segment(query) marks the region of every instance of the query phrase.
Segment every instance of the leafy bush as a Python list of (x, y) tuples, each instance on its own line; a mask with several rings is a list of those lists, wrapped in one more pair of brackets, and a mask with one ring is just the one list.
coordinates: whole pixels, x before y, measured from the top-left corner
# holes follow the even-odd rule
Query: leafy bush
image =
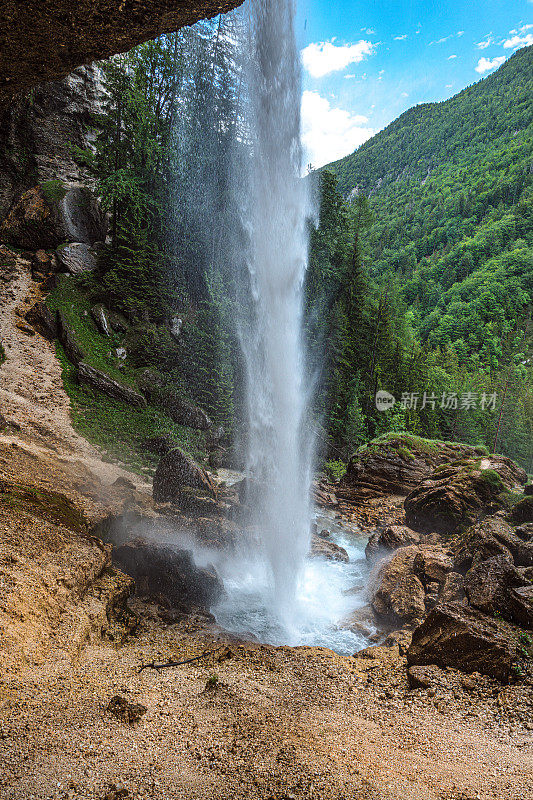
[(55, 179), (43, 182), (40, 186), (43, 195), (47, 202), (51, 204), (59, 203), (64, 197), (67, 191), (67, 190), (61, 180)]
[(344, 476), (346, 474), (347, 466), (343, 461), (339, 460), (334, 461), (330, 460), (325, 463), (325, 470), (328, 476), (332, 481), (337, 482), (341, 480)]

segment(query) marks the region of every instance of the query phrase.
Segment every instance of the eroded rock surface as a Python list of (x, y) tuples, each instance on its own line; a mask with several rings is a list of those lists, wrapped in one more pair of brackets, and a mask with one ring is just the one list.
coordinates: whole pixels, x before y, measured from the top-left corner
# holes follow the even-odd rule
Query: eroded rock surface
[(438, 531), (446, 535), (473, 524), (482, 515), (493, 513), (504, 506), (502, 492), (524, 484), (527, 478), (526, 473), (509, 459), (503, 456), (493, 456), (485, 459), (477, 458), (462, 459), (437, 468), (433, 473), (408, 495), (405, 501), (406, 520), (408, 525), (419, 531)]
[(513, 667), (516, 663), (516, 641), (512, 628), (503, 622), (489, 617), (477, 610), (464, 605), (452, 603), (440, 604), (431, 611), (422, 625), (415, 629), (407, 656), (409, 665), (427, 665), (434, 664), (444, 667), (452, 667), (468, 673), (478, 672), (507, 682), (513, 673)]
[(391, 494), (407, 494), (432, 473), (436, 466), (461, 458), (475, 455), (475, 448), (467, 445), (427, 440), (407, 434), (387, 434), (372, 441), (358, 450), (349, 461), (347, 471), (336, 492), (338, 498), (355, 501), (368, 497)]
[(74, 4), (66, 0), (50, 0), (44, 4), (38, 0), (27, 0), (23, 3), (2, 2), (0, 24), (0, 103), (44, 81), (58, 79), (82, 64), (106, 58), (115, 53), (127, 51), (139, 43), (236, 7), (239, 0), (147, 0), (141, 3), (119, 3), (112, 0), (81, 0)]

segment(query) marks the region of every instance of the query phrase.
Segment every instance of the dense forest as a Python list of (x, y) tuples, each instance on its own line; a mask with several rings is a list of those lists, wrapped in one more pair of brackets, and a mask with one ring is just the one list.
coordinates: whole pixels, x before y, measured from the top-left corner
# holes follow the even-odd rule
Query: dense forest
[[(533, 48), (519, 51), (494, 74), (446, 102), (414, 107), (348, 157), (306, 178), (320, 208), (318, 226), (310, 222), (310, 259), (306, 292), (306, 329), (310, 345), (309, 370), (317, 386), (314, 414), (323, 456), (338, 475), (354, 449), (373, 436), (393, 430), (480, 444), (502, 451), (533, 470), (533, 388), (531, 301), (533, 290), (531, 97)], [(239, 395), (241, 363), (233, 322), (236, 299), (233, 264), (239, 223), (238, 190), (230, 175), (236, 149), (246, 146), (236, 17), (226, 15), (140, 46), (101, 65), (107, 96), (95, 150), (77, 154), (92, 172), (111, 221), (109, 241), (100, 252), (97, 272), (64, 279), (48, 303), (64, 310), (95, 365), (131, 385), (148, 384), (149, 409), (135, 414), (105, 399), (96, 403), (88, 390), (74, 384), (65, 360), (65, 379), (73, 400), (74, 421), (85, 433), (128, 461), (141, 459), (138, 442), (148, 435), (169, 431), (198, 456), (206, 444), (201, 434), (176, 424), (169, 410), (177, 400), (198, 405), (225, 430), (225, 446), (239, 439), (242, 402)], [(124, 317), (126, 332), (116, 342), (126, 348), (128, 358), (121, 364), (86, 316), (73, 312), (102, 302)], [(375, 392), (382, 389), (391, 392), (398, 402), (384, 413), (376, 410)]]
[[(520, 50), (495, 73), (443, 103), (421, 105), (410, 110), (347, 157), (321, 171), (322, 195), (320, 226), (312, 233), (311, 278), (313, 297), (335, 298), (327, 335), (334, 346), (334, 359), (325, 408), (329, 431), (344, 456), (357, 441), (387, 429), (403, 428), (430, 436), (463, 440), (495, 448), (517, 459), (531, 472), (533, 461), (533, 391), (531, 303), (533, 294), (532, 203), (533, 150), (532, 129), (533, 51), (531, 47)], [(376, 413), (373, 402), (375, 389), (388, 389), (401, 402), (385, 413)]]

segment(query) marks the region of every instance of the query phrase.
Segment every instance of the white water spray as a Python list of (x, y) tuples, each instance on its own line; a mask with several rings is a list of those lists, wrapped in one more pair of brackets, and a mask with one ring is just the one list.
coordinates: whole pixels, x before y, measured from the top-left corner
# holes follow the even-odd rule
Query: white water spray
[(301, 180), (300, 113), (301, 86), (299, 57), (293, 30), (294, 7), (291, 0), (252, 0), (249, 12), (248, 66), (246, 70), (248, 131), (252, 153), (244, 192), (243, 222), (249, 238), (247, 249), (250, 307), (240, 330), (246, 365), (248, 414), (247, 473), (250, 477), (254, 520), (271, 580), (272, 592), (271, 603), (281, 621), (289, 628), (296, 612), (296, 591), (309, 545), (311, 516), (310, 491), (312, 444), (306, 417), (308, 399), (305, 384), (305, 361), (302, 332), (303, 286), (307, 263), (306, 221), (309, 211), (305, 181)]

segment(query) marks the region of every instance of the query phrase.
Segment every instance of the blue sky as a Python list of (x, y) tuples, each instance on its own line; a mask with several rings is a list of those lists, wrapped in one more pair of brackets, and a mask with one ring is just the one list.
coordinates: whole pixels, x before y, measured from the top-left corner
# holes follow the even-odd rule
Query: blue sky
[(297, 35), (302, 54), (303, 73), (302, 134), (307, 162), (316, 167), (349, 153), (407, 109), (419, 103), (445, 100), (493, 71), (520, 47), (533, 43), (533, 0), (456, 0), (436, 2), (395, 0), (298, 0)]

